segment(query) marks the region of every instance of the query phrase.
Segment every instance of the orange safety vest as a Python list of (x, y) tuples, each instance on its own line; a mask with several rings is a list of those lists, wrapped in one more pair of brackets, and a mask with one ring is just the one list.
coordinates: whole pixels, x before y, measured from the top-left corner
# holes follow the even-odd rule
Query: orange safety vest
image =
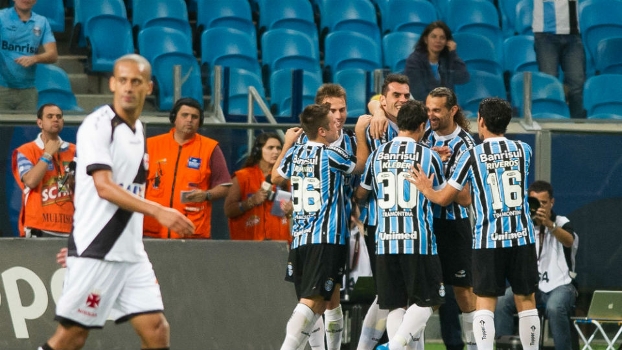
[[(284, 217), (275, 216), (271, 214), (271, 209), (274, 202), (266, 200), (260, 205), (250, 209), (238, 217), (228, 219), (229, 225), (230, 238), (233, 240), (283, 240), (290, 241), (291, 237), (289, 220)], [(262, 183), (265, 179), (261, 170), (258, 165), (245, 168), (234, 172), (240, 186), (240, 200), (245, 201), (260, 189)], [(277, 187), (273, 185), (273, 192)]]
[(25, 144), (14, 150), (12, 154), (12, 171), (15, 179), (22, 192), (22, 202), (18, 222), (18, 228), (20, 236), (25, 237), (24, 228), (32, 228), (47, 231), (69, 234), (72, 230), (74, 209), (71, 190), (66, 186), (60, 189), (58, 182), (65, 174), (65, 170), (69, 163), (75, 159), (75, 144), (63, 142), (59, 151), (53, 156), (52, 164), (48, 165), (48, 169), (42, 180), (36, 188), (26, 188), (20, 176), (17, 161), (17, 154), (21, 153), (35, 166), (44, 152), (44, 146), (39, 135), (36, 140)]
[(211, 156), (218, 143), (216, 141), (198, 134), (191, 140), (182, 145), (178, 144), (174, 138), (175, 127), (169, 133), (147, 138), (147, 152), (149, 156), (149, 171), (145, 199), (156, 202), (164, 206), (176, 209), (189, 218), (196, 227), (195, 234), (190, 237), (183, 237), (177, 233), (163, 226), (153, 217), (145, 216), (144, 223), (144, 236), (159, 238), (211, 238), (211, 213), (212, 205), (210, 201), (195, 203), (182, 203), (181, 197), (183, 192), (195, 190), (208, 190), (212, 171), (209, 166)]

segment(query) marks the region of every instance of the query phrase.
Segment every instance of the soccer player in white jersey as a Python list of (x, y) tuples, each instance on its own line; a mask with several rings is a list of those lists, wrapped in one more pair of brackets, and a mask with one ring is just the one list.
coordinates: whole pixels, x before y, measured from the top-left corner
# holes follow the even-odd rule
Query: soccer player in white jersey
[[(376, 235), (376, 277), (379, 308), (390, 310), (387, 320), (387, 330), (389, 337), (388, 348), (393, 350), (420, 347), (420, 342), (416, 342), (427, 321), (433, 312), (433, 308), (443, 303), (445, 291), (442, 281), (441, 264), (437, 254), (436, 239), (433, 230), (433, 216), (432, 203), (417, 191), (416, 187), (407, 181), (410, 169), (415, 164), (420, 164), (427, 171), (436, 175), (434, 183), (435, 188), (442, 188), (444, 181), (441, 158), (437, 153), (419, 143), (423, 136), (428, 115), (425, 106), (421, 101), (410, 100), (402, 105), (397, 116), (398, 135), (390, 141), (379, 146), (369, 157), (362, 177), (360, 186), (356, 191), (356, 199), (360, 202), (366, 200), (371, 192), (377, 203), (371, 210), (375, 210), (377, 219)], [(461, 198), (468, 200), (468, 193)]]
[(473, 321), (475, 339), (479, 350), (493, 350), (495, 337), (494, 312), (498, 296), (504, 295), (506, 278), (513, 289), (519, 317), (519, 333), (523, 349), (528, 350), (539, 349), (540, 325), (534, 297), (538, 282), (538, 276), (534, 229), (529, 213), (526, 184), (532, 155), (531, 147), (523, 142), (508, 140), (504, 135), (512, 116), (511, 105), (501, 98), (487, 98), (480, 103), (477, 121), (479, 135), (483, 142), (459, 156), (455, 169), (446, 187), (439, 191), (433, 189), (431, 180), (420, 167), (413, 168), (411, 180), (428, 199), (446, 207), (467, 182), (471, 182), (475, 217), (475, 225), (473, 237), (473, 290), (476, 295), (476, 310)]
[(55, 333), (39, 350), (69, 350), (80, 349), (85, 345), (90, 329), (103, 327), (109, 315), (119, 322), (129, 321), (140, 337), (142, 349), (169, 349), (169, 326), (163, 314), (163, 306), (159, 285), (142, 243), (142, 230), (143, 215), (154, 216), (161, 224), (190, 236), (195, 231), (191, 221), (175, 210), (144, 200), (147, 158), (145, 151), (145, 137), (140, 117), (146, 97), (152, 91), (151, 66), (142, 56), (131, 54), (118, 58), (108, 85), (113, 93), (113, 104), (101, 107), (85, 118), (77, 133), (77, 152), (81, 156), (77, 161), (76, 178), (74, 226), (68, 242), (67, 272), (62, 293), (57, 305), (56, 320), (60, 323)]
[(330, 113), (329, 104), (318, 105), (314, 104), (306, 107), (300, 115), (302, 128), (310, 140), (305, 144), (294, 144), (303, 130), (291, 129), (286, 133), (284, 149), (289, 148), (287, 152), (282, 152), (272, 172), (273, 183), (279, 185), (285, 178), (292, 182), (292, 201), (294, 206), (291, 250), (288, 260), (286, 280), (293, 282), (299, 302), (287, 324), (286, 335), (281, 350), (296, 350), (307, 341), (310, 331), (327, 308), (333, 310), (338, 308), (340, 303), (340, 286), (343, 276), (347, 253), (346, 242), (349, 238), (349, 217), (345, 217), (345, 209), (343, 201), (345, 174), (351, 173), (355, 167), (355, 160), (342, 149), (328, 146), (339, 137), (339, 132)]

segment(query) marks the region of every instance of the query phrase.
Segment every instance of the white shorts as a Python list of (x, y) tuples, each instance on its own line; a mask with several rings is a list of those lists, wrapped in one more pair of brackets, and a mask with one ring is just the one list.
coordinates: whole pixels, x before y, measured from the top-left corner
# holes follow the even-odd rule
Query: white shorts
[(72, 321), (86, 328), (102, 328), (109, 317), (117, 322), (124, 322), (134, 315), (163, 311), (163, 304), (159, 285), (151, 264), (148, 260), (143, 262), (118, 262), (87, 258), (68, 257), (63, 291), (56, 308), (56, 319), (62, 322), (63, 320)]

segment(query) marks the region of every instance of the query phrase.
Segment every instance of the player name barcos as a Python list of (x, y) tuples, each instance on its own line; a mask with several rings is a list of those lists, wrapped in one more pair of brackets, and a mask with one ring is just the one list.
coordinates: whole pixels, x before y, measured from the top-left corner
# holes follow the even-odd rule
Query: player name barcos
[(516, 167), (520, 165), (520, 161), (523, 157), (523, 153), (521, 149), (514, 151), (507, 151), (499, 153), (491, 154), (479, 154), (480, 162), (487, 163), (486, 166), (487, 169), (491, 169), (511, 167)]

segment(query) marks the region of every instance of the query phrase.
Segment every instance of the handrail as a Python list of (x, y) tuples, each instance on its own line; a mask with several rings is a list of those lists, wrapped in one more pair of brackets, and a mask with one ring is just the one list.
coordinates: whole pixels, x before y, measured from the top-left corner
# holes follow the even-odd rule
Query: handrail
[(530, 71), (524, 71), (523, 74), (523, 112), (524, 118), (520, 122), (523, 127), (527, 130), (531, 131), (542, 130), (538, 123), (533, 120), (532, 111), (532, 75)]
[[(256, 88), (252, 86), (248, 86), (248, 114), (247, 123), (251, 124), (256, 121), (254, 117), (254, 101), (256, 101), (270, 124), (278, 124), (262, 97), (259, 94)], [(248, 128), (247, 133), (248, 141), (247, 139), (248, 149), (250, 151), (253, 145), (253, 130)], [(277, 134), (284, 140), (285, 135), (282, 130), (276, 130)]]

